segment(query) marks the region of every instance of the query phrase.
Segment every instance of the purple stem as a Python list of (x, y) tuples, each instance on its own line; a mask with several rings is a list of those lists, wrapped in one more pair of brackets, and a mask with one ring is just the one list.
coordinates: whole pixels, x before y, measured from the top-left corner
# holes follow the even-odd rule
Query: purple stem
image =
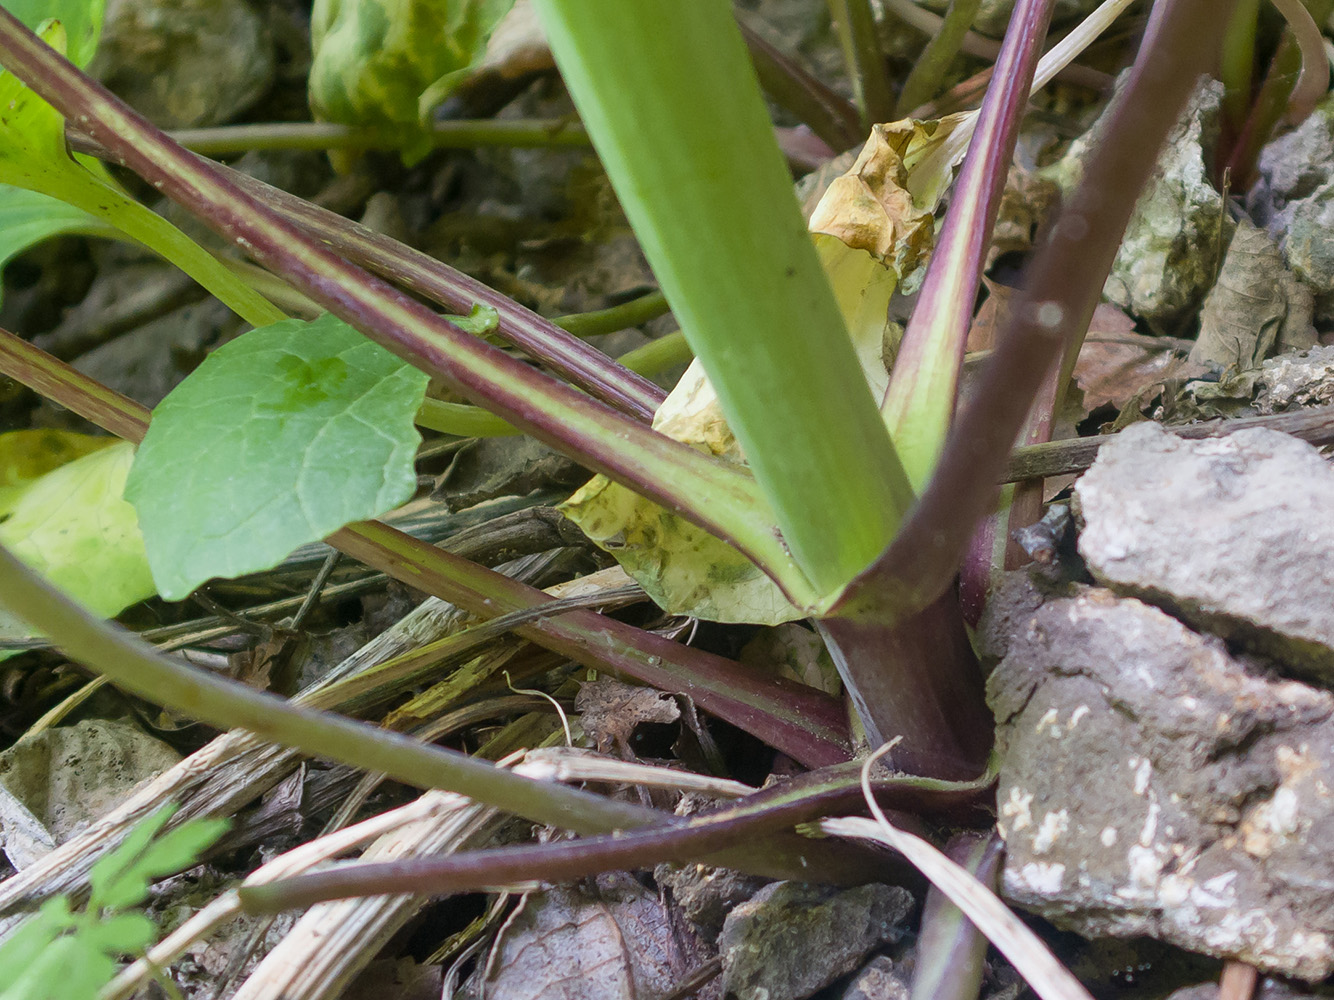
[(920, 297), (903, 336), (886, 397), (886, 410), (897, 403), (891, 428), (912, 417), (902, 409), (915, 403), (910, 387), (918, 372), (930, 362), (947, 364), (956, 377), (963, 363), (972, 310), (1037, 64), (1047, 32), (1054, 0), (1019, 0), (1011, 17), (993, 75), (980, 110), (977, 125), (922, 286)]
[(897, 537), (882, 556), (852, 584), (832, 613), (876, 619), (901, 616), (904, 608), (923, 607), (951, 584), (967, 545), (980, 520), (990, 512), (1008, 457), (1040, 386), (1071, 340), (1085, 331), (1138, 196), (1155, 169), (1157, 152), (1209, 61), (1215, 57), (1234, 0), (1159, 0), (1146, 39), (1102, 138), (1087, 160), (1080, 185), (1054, 222), (1026, 272), (1024, 284), (974, 396), (952, 430), (934, 476)]
[[(475, 304), (494, 308), (500, 318), (496, 333), (569, 381), (622, 412), (647, 423), (667, 394), (659, 386), (621, 365), (543, 317), (471, 277), (411, 247), (236, 170), (192, 154), (200, 164), (211, 168), (349, 261), (446, 307), (456, 314), (467, 314)], [(109, 150), (80, 133), (70, 132), (71, 145), (79, 151), (99, 156), (113, 155)]]
[[(695, 816), (686, 821), (556, 843), (474, 851), (446, 857), (353, 865), (239, 889), (245, 911), (256, 914), (278, 912), (336, 898), (397, 892), (441, 895), (519, 881), (567, 881), (605, 871), (648, 867), (667, 862), (693, 862), (721, 865), (773, 877), (793, 877), (794, 870), (810, 881), (846, 883), (886, 877), (884, 869), (868, 868), (868, 858), (825, 849), (827, 842), (785, 835), (781, 831), (832, 813), (863, 810), (859, 764), (810, 773)], [(915, 813), (956, 812), (974, 800), (989, 784), (953, 785), (897, 776), (872, 781), (872, 788), (882, 808)]]

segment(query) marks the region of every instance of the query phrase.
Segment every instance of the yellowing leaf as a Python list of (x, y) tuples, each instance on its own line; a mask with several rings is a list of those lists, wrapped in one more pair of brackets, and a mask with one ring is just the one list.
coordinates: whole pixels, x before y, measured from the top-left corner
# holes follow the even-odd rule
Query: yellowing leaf
[(52, 470), (80, 457), (114, 444), (117, 439), (52, 429), (33, 429), (0, 434), (0, 518), (7, 516), (23, 493), (39, 478)]
[[(805, 617), (809, 613), (791, 604), (775, 584), (744, 556), (720, 540), (627, 489), (597, 475), (561, 508), (593, 542), (612, 554), (658, 605), (672, 612), (714, 621), (775, 624)], [(739, 449), (721, 414), (715, 395), (698, 362), (694, 362), (655, 415), (654, 428), (708, 452), (741, 461)]]
[(0, 543), (98, 616), (109, 617), (155, 593), (134, 509), (121, 497), (135, 450), (128, 442), (117, 442), (51, 471), (30, 485), (16, 502), (8, 519), (0, 524)]

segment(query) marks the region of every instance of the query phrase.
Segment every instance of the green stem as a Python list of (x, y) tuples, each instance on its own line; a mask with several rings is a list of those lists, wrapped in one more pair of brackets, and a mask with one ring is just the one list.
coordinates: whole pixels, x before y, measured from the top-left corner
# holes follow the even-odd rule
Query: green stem
[(637, 298), (606, 309), (557, 317), (552, 322), (574, 336), (582, 338), (616, 332), (628, 328), (640, 326), (668, 312), (670, 308), (663, 292), (655, 290)]
[(1238, 135), (1244, 126), (1247, 110), (1251, 103), (1256, 55), (1256, 35), (1260, 0), (1239, 0), (1225, 34), (1220, 67), (1220, 80), (1224, 84), (1223, 111), (1224, 121), (1231, 135)]
[(57, 191), (44, 192), (76, 206), (114, 226), (126, 236), (146, 247), (187, 274), (252, 326), (264, 326), (287, 318), (286, 314), (253, 289), (210, 253), (184, 234), (175, 226), (143, 205), (104, 183), (63, 187)]
[(645, 375), (651, 375), (665, 370), (676, 365), (687, 363), (694, 357), (682, 331), (677, 330), (656, 339), (619, 357), (618, 361), (630, 369)]
[(935, 95), (950, 64), (958, 54), (980, 6), (982, 0), (951, 0), (940, 28), (930, 40), (919, 56), (900, 93), (895, 111), (896, 118), (906, 117), (911, 110), (924, 104)]
[[(181, 145), (202, 155), (214, 157), (238, 154), (253, 150), (393, 150), (401, 147), (403, 139), (401, 131), (330, 123), (303, 122), (299, 123), (266, 123), (179, 130), (169, 133)], [(590, 143), (581, 123), (567, 119), (504, 120), (449, 120), (435, 123), (429, 134), (430, 144), (436, 148), (474, 148), (495, 146), (517, 148), (585, 147)]]
[(864, 131), (868, 131), (872, 124), (893, 121), (894, 102), (885, 58), (880, 46), (873, 13), (868, 0), (826, 0), (842, 45), (845, 61), (852, 79), (854, 99), (861, 112)]
[(522, 432), (501, 418), (480, 407), (438, 400), (427, 396), (413, 421), (419, 426), (442, 433), (464, 437), (501, 437), (518, 435)]
[(47, 634), (71, 658), (110, 678), (117, 686), (171, 710), (222, 729), (242, 728), (260, 737), (310, 755), (385, 774), (414, 787), (449, 790), (537, 822), (587, 833), (601, 833), (651, 822), (658, 818), (652, 811), (556, 784), (536, 781), (470, 757), (342, 717), (298, 707), (282, 699), (169, 659), (118, 627), (96, 620), (0, 545), (0, 604)]

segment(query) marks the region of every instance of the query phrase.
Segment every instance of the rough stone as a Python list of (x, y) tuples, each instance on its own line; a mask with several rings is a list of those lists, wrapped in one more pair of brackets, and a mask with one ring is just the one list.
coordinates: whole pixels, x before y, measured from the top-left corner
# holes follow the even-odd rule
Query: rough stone
[(727, 916), (718, 944), (723, 966), (723, 991), (741, 1000), (800, 1000), (850, 972), (874, 948), (898, 937), (901, 923), (914, 906), (911, 894), (902, 888), (875, 884), (841, 890), (781, 881), (766, 887)]
[(1259, 390), (1253, 406), (1260, 414), (1270, 414), (1303, 407), (1325, 405), (1334, 402), (1334, 347), (1320, 346), (1304, 351), (1281, 355), (1264, 362), (1257, 383)]
[(676, 866), (664, 864), (654, 867), (654, 878), (659, 886), (670, 890), (673, 901), (707, 940), (716, 941), (729, 912), (751, 897), (765, 884), (766, 880), (729, 869), (711, 867), (699, 864)]
[(108, 812), (142, 782), (170, 768), (181, 758), (166, 744), (127, 722), (114, 720), (84, 720), (72, 726), (54, 727), (22, 739), (0, 755), (0, 844), (15, 867), (20, 870), (77, 834), (86, 824)]
[(1149, 422), (1130, 427), (1103, 447), (1092, 469), (1075, 485), (1076, 509), (1084, 523), (1078, 547), (1094, 577), (1106, 586), (1168, 608), (1186, 621), (1273, 658), (1280, 669), (1334, 680), (1334, 566), (1327, 555), (1334, 550), (1334, 470), (1313, 446), (1285, 434), (1262, 429), (1243, 431), (1223, 438), (1187, 441)]
[[(1177, 335), (1181, 324), (1213, 285), (1219, 262), (1213, 248), (1226, 245), (1227, 231), (1220, 236), (1220, 227), (1230, 227), (1221, 196), (1210, 180), (1210, 154), (1216, 142), (1222, 86), (1214, 81), (1203, 81), (1165, 142), (1153, 175), (1138, 201), (1104, 289), (1104, 296), (1112, 303), (1147, 322), (1158, 333)], [(1074, 143), (1057, 170), (1063, 187), (1069, 190), (1082, 174), (1082, 159), (1100, 138), (1107, 119), (1105, 114), (1084, 137)]]
[(989, 701), (997, 717), (1002, 767), (998, 788), (1000, 828), (1008, 846), (1002, 889), (1010, 899), (1085, 937), (1149, 935), (1186, 949), (1250, 962), (1268, 971), (1317, 980), (1334, 972), (1334, 910), (1328, 904), (1334, 869), (1329, 849), (1334, 824), (1334, 694), (1273, 676), (1230, 655), (1220, 639), (1198, 635), (1157, 608), (1093, 588), (1080, 597), (1054, 600), (1035, 612), (987, 683)]
[(879, 955), (874, 957), (852, 978), (842, 995), (841, 1000), (910, 1000), (910, 984), (907, 974), (889, 956)]
[(274, 43), (260, 14), (246, 0), (108, 0), (100, 45), (91, 69), (107, 85), (162, 128), (217, 125), (234, 117), (262, 96), (276, 78)]
[(1261, 154), (1259, 166), (1261, 179), (1249, 196), (1248, 208), (1257, 221), (1279, 240), (1292, 271), (1319, 296), (1317, 315), (1326, 320), (1334, 316), (1334, 240), (1330, 236), (1334, 216), (1334, 102), (1326, 101), (1295, 130), (1269, 144)]

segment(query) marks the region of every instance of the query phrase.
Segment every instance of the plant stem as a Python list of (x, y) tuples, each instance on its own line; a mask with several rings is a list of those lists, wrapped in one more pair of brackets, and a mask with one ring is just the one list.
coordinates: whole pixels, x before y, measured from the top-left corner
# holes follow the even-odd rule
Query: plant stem
[(893, 121), (894, 103), (886, 61), (880, 46), (873, 13), (868, 0), (826, 0), (842, 45), (844, 57), (853, 85), (854, 99), (861, 113), (863, 133), (868, 132), (872, 124)]
[(646, 375), (657, 373), (676, 365), (688, 363), (694, 357), (682, 332), (678, 330), (654, 340), (621, 356), (618, 360), (634, 370)]
[(797, 62), (768, 42), (751, 24), (751, 15), (737, 8), (734, 12), (762, 87), (779, 105), (794, 115), (835, 150), (849, 149), (864, 136), (857, 108), (803, 68)]
[[(841, 707), (836, 700), (799, 683), (761, 677), (735, 662), (688, 647), (593, 612), (568, 611), (536, 624), (517, 627), (514, 632), (556, 653), (615, 676), (629, 676), (663, 690), (685, 693), (702, 709), (745, 730), (811, 768), (845, 760), (849, 752)], [(444, 551), (378, 522), (361, 522), (336, 532), (328, 541), (338, 549), (402, 581), (483, 617), (505, 614), (553, 600), (540, 591)]]
[(478, 399), (510, 423), (730, 542), (769, 572), (800, 605), (814, 600), (807, 578), (773, 531), (774, 518), (756, 484), (738, 469), (674, 441), (503, 354), (342, 259), (283, 219), (262, 201), (246, 195), (215, 168), (181, 148), (36, 37), (6, 11), (0, 9), (0, 57), (11, 72), (114, 154), (114, 158), (199, 216), (224, 237), (372, 339), (469, 398)]
[(947, 69), (957, 55), (981, 4), (981, 0), (951, 0), (939, 29), (929, 41), (919, 56), (900, 92), (895, 110), (896, 118), (905, 117), (913, 109), (925, 103), (935, 95)]
[(1176, 121), (1200, 73), (1216, 54), (1234, 0), (1160, 0), (1154, 9), (1149, 32), (1101, 140), (1088, 156), (1080, 184), (1052, 225), (1025, 274), (1023, 286), (975, 393), (951, 432), (937, 470), (915, 511), (883, 556), (848, 589), (830, 613), (881, 620), (927, 604), (949, 586), (977, 523), (990, 511), (1009, 454), (1039, 388), (1072, 339), (1085, 330), (1139, 194), (1154, 170), (1157, 150)]
[(1228, 135), (1235, 136), (1241, 132), (1251, 103), (1256, 57), (1256, 37), (1260, 0), (1239, 0), (1225, 33), (1220, 68), (1220, 78), (1225, 87), (1222, 106), (1223, 118)]
[(109, 677), (118, 687), (189, 717), (224, 729), (241, 727), (265, 739), (326, 759), (385, 774), (415, 787), (446, 789), (535, 821), (592, 833), (639, 825), (657, 818), (651, 811), (571, 788), (532, 780), (463, 754), (430, 745), (342, 717), (298, 707), (282, 699), (171, 660), (119, 628), (94, 619), (0, 545), (0, 604), (47, 634), (67, 655)]
[(534, 4), (567, 84), (647, 257), (695, 354), (703, 363), (724, 411), (795, 559), (819, 593), (839, 587), (886, 543), (913, 498), (864, 382), (835, 301), (800, 214), (754, 74), (727, 3), (715, 0), (695, 4), (684, 18), (672, 0), (539, 0)]
[[(425, 254), (373, 230), (230, 168), (199, 159), (198, 163), (205, 164), (346, 259), (398, 285), (438, 303), (455, 314), (467, 314), (475, 304), (494, 308), (499, 318), (497, 334), (581, 388), (624, 413), (648, 422), (665, 395), (658, 386), (628, 371), (554, 324), (473, 278)], [(70, 139), (81, 151), (104, 158), (113, 156), (109, 149), (85, 135), (72, 132)]]
[(1328, 93), (1330, 85), (1330, 63), (1325, 51), (1325, 42), (1319, 26), (1302, 0), (1270, 0), (1288, 22), (1288, 28), (1301, 54), (1301, 70), (1289, 100), (1287, 119), (1290, 124), (1298, 124), (1311, 114), (1320, 100)]
[(893, 752), (893, 766), (902, 772), (962, 780), (979, 773), (991, 747), (993, 721), (984, 699), (982, 674), (965, 632), (955, 594), (947, 591), (928, 607), (905, 618), (884, 622), (827, 617), (818, 623), (873, 747), (900, 738)]
[[(594, 669), (687, 694), (703, 709), (751, 733), (809, 767), (846, 760), (848, 750), (844, 717), (838, 701), (802, 684), (764, 678), (731, 660), (689, 647), (593, 612), (568, 612), (519, 627), (514, 630), (533, 642)], [(376, 521), (347, 526), (327, 542), (390, 576), (487, 619), (528, 609), (553, 600), (542, 592)], [(0, 369), (89, 420), (106, 420), (102, 425), (133, 442), (141, 440), (148, 425), (150, 411), (4, 331), (0, 331)]]
[(496, 437), (515, 436), (522, 432), (501, 418), (480, 407), (434, 399), (427, 395), (413, 421), (419, 426), (442, 433), (464, 437)]
[[(265, 123), (178, 130), (168, 133), (175, 141), (199, 154), (211, 157), (233, 155), (253, 150), (396, 150), (402, 146), (402, 132), (372, 127), (312, 122), (295, 123)], [(583, 126), (576, 121), (560, 118), (527, 120), (448, 120), (435, 123), (427, 135), (434, 148), (475, 148), (493, 146), (519, 148), (588, 147), (589, 141)]]
[(581, 338), (611, 333), (642, 325), (668, 312), (670, 308), (663, 293), (656, 290), (624, 303), (601, 310), (555, 317), (552, 322), (573, 336)]
[(1011, 161), (1051, 13), (1054, 0), (1019, 0), (1015, 8), (966, 158), (914, 312), (906, 328), (881, 410), (909, 478), (916, 489), (922, 489), (931, 475), (954, 415), (959, 372), (963, 361), (975, 299)]
[[(833, 812), (856, 808), (861, 804), (860, 765), (844, 765), (806, 774), (696, 815), (682, 823), (622, 834), (542, 845), (481, 850), (441, 858), (372, 864), (363, 863), (263, 884), (246, 885), (239, 890), (247, 913), (276, 912), (330, 899), (394, 891), (459, 892), (520, 880), (566, 881), (620, 868), (647, 868), (661, 862), (692, 862), (725, 865), (755, 872), (767, 862), (754, 843), (763, 834), (763, 846), (771, 851), (785, 845), (771, 834)], [(876, 799), (886, 808), (916, 813), (955, 810), (989, 788), (993, 779), (989, 772), (978, 781), (950, 782), (898, 774), (871, 781)], [(820, 850), (820, 841), (790, 838), (785, 865), (796, 859), (811, 881), (865, 880), (867, 873), (862, 859), (833, 856)]]
[[(928, 891), (922, 914), (918, 958), (912, 977), (910, 1000), (975, 1000), (980, 995), (989, 941), (968, 918), (933, 885)], [(993, 892), (999, 891), (1000, 864), (1004, 843), (994, 830), (986, 834), (962, 833), (951, 838), (945, 849), (945, 854), (968, 871)]]

